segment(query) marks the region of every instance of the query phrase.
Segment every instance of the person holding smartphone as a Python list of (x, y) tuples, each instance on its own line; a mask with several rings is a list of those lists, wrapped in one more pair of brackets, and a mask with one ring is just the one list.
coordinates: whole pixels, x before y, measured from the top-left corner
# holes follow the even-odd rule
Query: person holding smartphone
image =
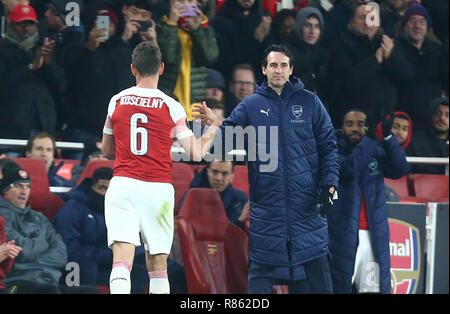
[(187, 113), (189, 121), (192, 121), (192, 107), (204, 99), (206, 91), (206, 77), (207, 79), (206, 67), (210, 67), (214, 65), (219, 55), (219, 51), (213, 29), (208, 25), (208, 19), (199, 8), (198, 0), (170, 0), (170, 16), (164, 16), (161, 24), (158, 28), (158, 43), (162, 52), (166, 66), (165, 75), (161, 77), (160, 84), (161, 89), (173, 92), (178, 98), (183, 105)]
[(150, 41), (157, 44), (157, 35), (156, 30), (155, 23), (152, 19), (152, 14), (151, 7), (148, 1), (142, 0), (134, 0), (123, 6), (122, 11), (125, 22), (124, 30), (122, 37), (123, 42), (128, 43), (131, 41), (134, 45), (142, 41)]

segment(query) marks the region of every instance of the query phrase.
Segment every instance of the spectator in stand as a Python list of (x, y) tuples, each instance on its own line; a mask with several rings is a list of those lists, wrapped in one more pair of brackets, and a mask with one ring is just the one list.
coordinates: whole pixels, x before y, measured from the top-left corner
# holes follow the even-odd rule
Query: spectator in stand
[[(231, 183), (234, 177), (234, 163), (231, 161), (223, 161), (213, 160), (199, 173), (194, 178), (191, 183), (189, 188), (210, 188), (216, 191), (220, 194), (227, 216), (230, 222), (244, 229), (246, 225), (244, 225), (248, 212), (243, 211), (244, 206), (248, 201), (246, 194), (242, 191), (233, 187)], [(184, 194), (180, 202), (180, 209), (186, 193)]]
[(282, 9), (281, 11), (277, 12), (271, 24), (271, 29), (269, 35), (269, 37), (267, 41), (271, 44), (281, 44), (285, 42), (293, 32), (294, 30), (296, 16), (296, 12), (290, 9)]
[[(91, 178), (86, 178), (80, 185), (69, 192), (65, 197), (65, 203), (60, 209), (55, 218), (54, 225), (55, 229), (62, 237), (68, 249), (68, 262), (77, 262), (80, 267), (80, 284), (94, 286), (98, 285), (109, 286), (109, 277), (112, 267), (112, 252), (107, 245), (107, 232), (104, 213), (104, 197), (108, 188), (113, 173), (113, 169), (108, 167), (102, 167), (95, 170)], [(143, 292), (148, 283), (148, 279), (143, 246), (136, 248), (135, 258), (131, 274), (133, 281), (131, 289), (132, 293), (139, 293)]]
[(238, 64), (245, 63), (250, 63), (255, 69), (260, 67), (259, 61), (266, 45), (265, 40), (269, 33), (271, 25), (271, 18), (268, 13), (262, 10), (261, 4), (261, 0), (227, 0), (221, 7), (215, 18), (210, 22), (216, 33), (220, 52), (216, 67), (224, 76), (228, 82), (232, 76), (232, 68)]
[(56, 146), (54, 138), (49, 134), (45, 132), (41, 132), (34, 135), (28, 140), (25, 150), (25, 157), (30, 158), (35, 158), (44, 161), (49, 181), (50, 186), (63, 187), (70, 187), (72, 186), (71, 182), (58, 175), (57, 174), (58, 170), (63, 166), (64, 162), (62, 160), (58, 165), (54, 162), (56, 150)]
[(339, 125), (344, 115), (356, 103), (367, 115), (369, 129), (374, 130), (377, 122), (383, 120), (386, 115), (393, 112), (396, 104), (397, 92), (394, 79), (403, 75), (404, 69), (408, 64), (399, 50), (395, 48), (396, 44), (393, 39), (385, 35), (379, 26), (370, 26), (366, 23), (367, 13), (367, 6), (363, 4), (353, 6), (353, 15), (348, 26), (348, 30), (343, 33), (340, 41), (333, 46), (330, 53), (333, 57), (330, 63), (330, 80), (333, 84), (330, 94), (330, 109), (335, 125)]
[(328, 13), (325, 17), (325, 25), (327, 25), (323, 35), (322, 42), (325, 48), (329, 48), (333, 46), (336, 41), (340, 39), (341, 34), (347, 30), (347, 26), (350, 21), (354, 15), (353, 9), (354, 5), (359, 4), (367, 4), (370, 0), (335, 0), (333, 6), (333, 7)]
[(2, 113), (0, 117), (0, 134), (5, 138), (25, 139), (39, 131), (45, 131), (51, 134), (55, 134), (56, 118), (55, 102), (51, 93), (51, 88), (57, 88), (64, 81), (62, 71), (57, 66), (52, 58), (55, 42), (45, 37), (43, 42), (39, 42), (38, 22), (35, 10), (31, 6), (23, 5), (17, 5), (11, 12), (9, 26), (5, 35), (0, 41), (0, 102), (2, 106)]
[[(410, 143), (412, 139), (413, 129), (413, 124), (412, 120), (407, 113), (399, 111), (395, 112), (394, 111), (391, 133), (397, 137), (397, 140), (404, 150), (406, 150)], [(379, 122), (376, 129), (376, 134), (377, 138), (381, 141), (383, 136), (382, 135), (382, 122)], [(385, 121), (391, 119), (390, 115), (385, 117)]]
[(384, 0), (380, 5), (380, 11), (381, 25), (383, 29), (385, 34), (392, 38), (396, 37), (398, 32), (397, 27), (398, 24), (401, 23), (402, 18), (408, 7), (408, 0)]
[[(56, 109), (57, 113), (57, 131), (61, 130), (68, 119), (69, 108), (67, 92), (67, 87), (71, 83), (67, 81), (73, 70), (73, 65), (75, 62), (76, 53), (84, 45), (85, 35), (84, 29), (79, 18), (79, 24), (68, 26), (66, 23), (67, 14), (70, 12), (66, 10), (67, 3), (71, 2), (77, 4), (80, 9), (80, 15), (83, 15), (84, 5), (82, 0), (73, 1), (71, 0), (51, 0), (45, 3), (44, 19), (45, 31), (48, 35), (47, 36), (55, 41), (54, 54), (55, 60), (58, 66), (63, 68), (65, 81), (59, 90), (52, 89), (53, 96), (58, 104)], [(70, 18), (70, 22), (75, 22), (73, 18)]]
[(335, 200), (333, 209), (328, 216), (329, 246), (332, 258), (330, 264), (332, 276), (334, 293), (352, 293), (352, 284), (358, 293), (380, 293), (387, 294), (391, 292), (389, 234), (385, 193), (384, 177), (397, 179), (408, 173), (410, 169), (406, 159), (405, 151), (401, 148), (395, 136), (391, 133), (392, 119), (384, 120), (382, 128), (383, 137), (381, 146), (375, 141), (366, 136), (367, 116), (363, 111), (356, 109), (346, 113), (343, 120), (342, 130), (336, 132), (339, 151), (338, 161), (340, 165), (339, 178), (339, 199)]
[(231, 79), (229, 82), (229, 91), (226, 96), (225, 109), (225, 116), (228, 117), (234, 109), (244, 98), (253, 94), (255, 90), (256, 82), (255, 83), (256, 78), (254, 68), (249, 64), (238, 64), (233, 68), (232, 73)]
[(285, 43), (294, 56), (293, 64), (294, 68), (293, 75), (301, 79), (306, 89), (315, 93), (324, 101), (325, 97), (324, 87), (326, 86), (326, 79), (328, 74), (329, 62), (329, 52), (319, 44), (320, 39), (324, 29), (324, 20), (319, 10), (311, 7), (308, 7), (301, 10), (297, 13), (294, 31)]
[(13, 268), (6, 276), (3, 281), (8, 291), (16, 293), (98, 293), (97, 289), (83, 286), (77, 287), (70, 287), (58, 284), (67, 261), (67, 249), (60, 235), (56, 233), (50, 222), (41, 214), (26, 206), (31, 190), (31, 181), (27, 172), (14, 163), (7, 163), (2, 167), (3, 178), (0, 184), (0, 215), (5, 219), (6, 231), (6, 237), (10, 240), (14, 240), (16, 245), (23, 248), (15, 259)]
[(402, 31), (395, 43), (406, 60), (406, 64), (402, 70), (402, 75), (397, 79), (398, 93), (398, 110), (404, 111), (410, 115), (415, 124), (415, 131), (423, 130), (429, 127), (427, 118), (424, 114), (428, 109), (430, 102), (435, 98), (441, 96), (444, 90), (448, 95), (448, 78), (449, 74), (448, 51), (443, 48), (443, 46), (425, 37), (432, 26), (432, 22), (426, 9), (416, 3), (416, 4), (409, 7), (403, 17), (402, 24)]
[(212, 69), (207, 69), (207, 76), (206, 83), (205, 98), (211, 98), (215, 99), (221, 103), (224, 99), (224, 94), (226, 89), (225, 80), (222, 74), (216, 70)]
[(4, 38), (3, 37), (6, 32), (9, 22), (9, 17), (14, 7), (18, 5), (29, 5), (31, 1), (27, 0), (1, 0), (0, 5), (0, 38)]
[[(414, 133), (412, 141), (407, 150), (407, 156), (424, 157), (449, 157), (449, 101), (448, 97), (444, 98), (440, 97), (432, 101), (428, 111), (427, 117), (429, 122), (429, 126), (427, 129), (418, 131)], [(441, 165), (434, 165), (414, 164), (412, 167), (413, 173), (440, 174), (445, 174), (445, 166)]]
[[(76, 61), (73, 65), (74, 69), (70, 74), (71, 87), (69, 91), (70, 117), (67, 130), (61, 137), (66, 141), (85, 143), (89, 141), (101, 142), (101, 132), (104, 122), (105, 109), (112, 95), (135, 84), (135, 80), (130, 71), (131, 55), (132, 51), (137, 44), (143, 41), (157, 42), (155, 24), (151, 18), (151, 5), (145, 0), (128, 0), (123, 6), (119, 6), (114, 2), (107, 2), (107, 6), (102, 2), (93, 2), (85, 9), (85, 24), (88, 38), (85, 46), (72, 53)], [(100, 15), (108, 16), (110, 20), (108, 40), (103, 38), (105, 31), (97, 28), (97, 17)]]
[(160, 88), (171, 91), (175, 94), (184, 108), (188, 116), (188, 120), (192, 122), (192, 109), (194, 105), (201, 102), (205, 96), (205, 92), (207, 77), (207, 72), (205, 67), (210, 67), (216, 62), (219, 52), (213, 29), (208, 25), (208, 19), (198, 6), (194, 16), (187, 16), (184, 6), (188, 4), (196, 5), (198, 0), (170, 0), (171, 8), (169, 17), (165, 17), (162, 22), (161, 26), (158, 30), (159, 36), (159, 43), (165, 65), (164, 73), (161, 77), (159, 83)]

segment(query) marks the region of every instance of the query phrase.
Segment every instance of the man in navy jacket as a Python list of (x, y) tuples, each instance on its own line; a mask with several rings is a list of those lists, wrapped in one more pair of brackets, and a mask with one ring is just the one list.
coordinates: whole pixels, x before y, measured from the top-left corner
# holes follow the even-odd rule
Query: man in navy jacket
[(388, 214), (385, 195), (384, 177), (398, 179), (409, 172), (410, 168), (406, 160), (406, 156), (396, 137), (391, 135), (392, 120), (386, 120), (382, 122), (383, 136), (381, 145), (374, 140), (366, 136), (366, 114), (358, 109), (349, 111), (345, 115), (341, 131), (336, 131), (337, 140), (339, 149), (339, 199), (335, 201), (333, 209), (328, 216), (329, 242), (330, 251), (332, 256), (330, 265), (332, 276), (334, 293), (352, 293), (354, 283), (357, 292), (374, 293), (390, 293), (390, 260)]
[(250, 194), (250, 227), (249, 234), (250, 254), (249, 293), (271, 293), (273, 284), (286, 281), (292, 293), (312, 292), (317, 293), (331, 293), (331, 279), (327, 262), (328, 244), (327, 222), (316, 205), (317, 198), (320, 191), (323, 199), (328, 201), (338, 184), (337, 146), (334, 137), (331, 120), (322, 103), (315, 94), (304, 89), (303, 83), (297, 78), (288, 79), (293, 70), (291, 52), (283, 46), (272, 45), (266, 49), (261, 70), (268, 80), (256, 89), (256, 93), (243, 99), (221, 126), (222, 147), (229, 148), (230, 130), (239, 137), (239, 130), (243, 130), (247, 138), (246, 145), (248, 159)]

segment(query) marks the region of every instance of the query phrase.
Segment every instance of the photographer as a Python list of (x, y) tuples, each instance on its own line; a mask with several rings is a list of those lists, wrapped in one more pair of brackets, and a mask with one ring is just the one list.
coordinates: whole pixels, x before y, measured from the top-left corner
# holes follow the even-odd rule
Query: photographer
[(196, 103), (200, 103), (205, 97), (207, 73), (205, 67), (211, 67), (216, 61), (219, 55), (219, 51), (215, 37), (215, 33), (208, 23), (208, 19), (201, 11), (198, 6), (197, 0), (190, 1), (182, 0), (170, 0), (171, 8), (169, 17), (165, 16), (162, 21), (162, 24), (158, 30), (158, 41), (162, 54), (165, 65), (165, 72), (161, 77), (159, 83), (160, 89), (171, 91), (175, 94), (183, 105), (188, 115), (188, 119), (192, 121), (191, 110), (192, 106)]

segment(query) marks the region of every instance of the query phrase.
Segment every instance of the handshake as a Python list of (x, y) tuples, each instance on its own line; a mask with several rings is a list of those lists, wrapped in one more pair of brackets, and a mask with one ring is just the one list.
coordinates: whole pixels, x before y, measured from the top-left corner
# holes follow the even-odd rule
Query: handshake
[(333, 204), (333, 198), (335, 191), (336, 193), (336, 188), (333, 186), (326, 186), (328, 187), (323, 187), (321, 192), (319, 193), (316, 206), (318, 208), (320, 208), (319, 213), (321, 216), (325, 216), (329, 213), (332, 208)]

